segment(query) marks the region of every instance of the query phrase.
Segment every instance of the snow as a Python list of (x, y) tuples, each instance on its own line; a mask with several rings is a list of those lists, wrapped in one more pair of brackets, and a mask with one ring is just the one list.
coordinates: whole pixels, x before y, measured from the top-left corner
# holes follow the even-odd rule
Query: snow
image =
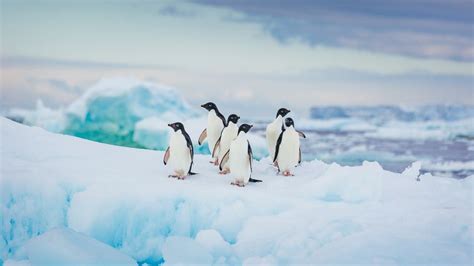
[[(199, 174), (182, 181), (166, 177), (171, 170), (162, 165), (163, 152), (106, 145), (69, 136), (51, 133), (39, 128), (25, 126), (0, 117), (1, 140), (0, 145), (1, 170), (0, 207), (2, 211), (0, 247), (1, 258), (7, 265), (26, 264), (30, 258), (25, 250), (39, 238), (38, 246), (47, 250), (48, 245), (40, 244), (57, 234), (69, 240), (62, 247), (76, 246), (71, 239), (93, 242), (99, 245), (98, 241), (133, 259), (136, 263), (161, 264), (198, 263), (236, 265), (264, 264), (271, 265), (294, 264), (421, 264), (472, 265), (474, 232), (472, 226), (474, 175), (461, 180), (423, 174), (417, 182), (420, 166), (418, 162), (401, 174), (383, 170), (377, 162), (364, 162), (362, 166), (347, 167), (315, 161), (305, 162), (294, 170), (295, 177), (278, 176), (267, 157), (254, 164), (254, 178), (263, 179), (264, 183), (252, 183), (243, 189), (230, 185), (231, 177), (219, 175), (217, 169), (209, 163), (209, 156), (195, 155), (195, 170)], [(61, 262), (65, 258), (56, 253), (49, 262)], [(59, 227), (69, 228), (55, 231)]]
[(464, 162), (456, 161), (447, 161), (445, 162), (440, 162), (436, 163), (432, 162), (424, 162), (423, 165), (426, 169), (439, 170), (474, 170), (474, 161), (468, 161)]
[(57, 110), (46, 107), (42, 101), (38, 100), (36, 104), (36, 110), (34, 111), (16, 108), (9, 111), (9, 114), (11, 117), (19, 119), (23, 123), (30, 125), (35, 125), (46, 129), (52, 132), (61, 132), (65, 129), (67, 121), (66, 115), (62, 109), (57, 109)]
[(413, 139), (417, 140), (430, 139), (440, 140), (460, 138), (470, 138), (474, 137), (474, 118), (469, 118), (451, 121), (440, 120), (420, 121), (410, 121), (386, 120), (380, 121), (362, 120), (359, 118), (343, 118), (321, 119), (300, 119), (298, 122), (298, 128), (302, 130), (337, 131), (338, 132), (363, 132), (365, 137), (383, 139)]
[(432, 139), (441, 140), (445, 139), (466, 138), (466, 137), (470, 138), (474, 137), (474, 118), (470, 118), (466, 119), (453, 121), (431, 121), (411, 123), (392, 121), (387, 123), (379, 127), (374, 131), (364, 134), (368, 137), (372, 137), (382, 139)]
[(201, 265), (212, 265), (213, 259), (208, 250), (194, 240), (187, 237), (172, 236), (168, 237), (162, 249), (163, 251), (163, 257), (166, 265), (188, 265), (192, 264)]
[(452, 121), (461, 120), (474, 117), (474, 105), (428, 105), (411, 108), (397, 106), (383, 105), (378, 106), (324, 106), (311, 108), (311, 117), (314, 119), (318, 119), (327, 120), (345, 118), (351, 118), (363, 120), (392, 121), (403, 121), (407, 122), (420, 121), (430, 121), (434, 120), (441, 121)]
[(31, 239), (24, 245), (19, 253), (26, 257), (21, 259), (25, 263), (27, 262), (33, 265), (46, 265), (89, 264), (137, 265), (136, 261), (113, 248), (107, 245), (85, 235), (66, 228), (55, 228)]

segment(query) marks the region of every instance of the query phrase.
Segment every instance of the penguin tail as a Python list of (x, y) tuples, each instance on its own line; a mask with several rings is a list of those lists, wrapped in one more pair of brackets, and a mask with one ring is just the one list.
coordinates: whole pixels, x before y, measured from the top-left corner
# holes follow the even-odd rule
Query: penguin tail
[(187, 174), (192, 175), (197, 175), (199, 173), (191, 172), (191, 171)]
[(250, 178), (249, 181), (250, 182), (256, 183), (260, 182), (264, 182), (262, 180)]

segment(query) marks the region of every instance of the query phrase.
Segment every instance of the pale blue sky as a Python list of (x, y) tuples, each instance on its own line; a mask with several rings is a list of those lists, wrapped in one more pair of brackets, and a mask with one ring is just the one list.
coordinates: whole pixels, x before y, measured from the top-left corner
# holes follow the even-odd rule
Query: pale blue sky
[(412, 105), (435, 103), (473, 103), (472, 70), (472, 11), (472, 2), (453, 1), (448, 4), (440, 1), (400, 1), (398, 5), (391, 2), (364, 0), (354, 4), (350, 1), (341, 1), (336, 4), (330, 1), (200, 1), (2, 1), (1, 17), (2, 95), (1, 103), (4, 108), (32, 106), (39, 97), (52, 106), (66, 105), (100, 77), (123, 75), (156, 81), (176, 87), (193, 103), (211, 99), (225, 106), (240, 108), (236, 101), (252, 101), (258, 108), (257, 112), (266, 113), (280, 105), (286, 105), (303, 111), (313, 105), (328, 105), (332, 104), (353, 105), (393, 104)]

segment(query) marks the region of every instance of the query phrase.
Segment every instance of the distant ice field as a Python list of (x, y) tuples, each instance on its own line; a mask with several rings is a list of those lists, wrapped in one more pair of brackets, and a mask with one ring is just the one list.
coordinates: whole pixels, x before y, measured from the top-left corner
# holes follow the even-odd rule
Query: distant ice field
[[(388, 138), (372, 136), (371, 131), (349, 131), (329, 129), (307, 129), (302, 128), (308, 139), (301, 139), (303, 159), (308, 161), (318, 159), (328, 163), (335, 162), (339, 164), (352, 166), (361, 165), (363, 161), (376, 161), (386, 170), (397, 172), (401, 172), (415, 161), (422, 161), (421, 171), (431, 173), (435, 175), (456, 178), (464, 178), (474, 173), (474, 140), (461, 138), (452, 139), (422, 138)], [(265, 133), (265, 124), (261, 123), (255, 129), (263, 138)]]
[[(346, 107), (335, 106), (315, 107), (310, 110), (310, 117), (301, 117), (294, 113), (288, 114), (294, 118), (296, 127), (306, 132), (309, 138), (302, 140), (303, 161), (318, 159), (328, 163), (335, 162), (342, 165), (361, 165), (363, 161), (378, 161), (384, 169), (400, 172), (414, 161), (422, 161), (421, 171), (448, 177), (463, 178), (474, 173), (474, 106), (440, 105), (433, 105), (414, 108), (404, 108), (396, 106)], [(70, 105), (59, 109), (50, 109), (39, 101), (36, 110), (13, 109), (6, 115), (10, 118), (28, 125), (35, 125), (51, 131), (79, 137), (99, 142), (123, 146), (157, 150), (163, 150), (167, 148), (170, 129), (166, 125), (171, 122), (182, 121), (194, 142), (196, 154), (210, 154), (207, 145), (197, 145), (197, 138), (206, 125), (206, 111), (198, 106), (192, 106), (179, 94), (179, 90), (166, 86), (129, 78), (110, 78), (100, 80)], [(271, 122), (272, 116), (266, 121), (253, 121), (253, 117), (243, 117), (242, 120), (256, 125), (251, 131), (250, 138), (256, 160), (260, 160), (268, 156), (268, 150), (264, 135), (265, 125)]]

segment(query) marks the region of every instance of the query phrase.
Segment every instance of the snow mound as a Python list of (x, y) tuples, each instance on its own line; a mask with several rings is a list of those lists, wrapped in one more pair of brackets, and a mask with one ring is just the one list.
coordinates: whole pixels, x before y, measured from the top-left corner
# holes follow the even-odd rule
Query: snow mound
[(25, 257), (31, 265), (56, 265), (85, 264), (122, 265), (137, 265), (136, 261), (107, 245), (85, 235), (66, 228), (57, 228), (35, 237), (29, 240), (24, 246), (20, 253), (23, 253)]
[[(474, 236), (472, 221), (473, 206), (472, 195), (474, 189), (473, 176), (460, 180), (445, 178), (424, 174), (416, 181), (419, 171), (419, 164), (401, 174), (385, 171), (376, 162), (354, 167), (342, 167), (336, 164), (328, 165), (319, 161), (305, 162), (294, 170), (295, 177), (279, 176), (266, 158), (255, 163), (253, 177), (265, 181), (242, 188), (229, 185), (232, 177), (219, 175), (207, 156), (196, 155), (194, 170), (199, 174), (182, 181), (166, 177), (172, 171), (162, 164), (163, 152), (106, 145), (68, 136), (55, 134), (0, 118), (1, 141), (0, 148), (1, 167), (0, 206), (2, 213), (0, 231), (0, 257), (9, 264), (23, 263), (30, 257), (26, 256), (30, 240), (55, 228), (66, 227), (77, 232), (67, 239), (79, 238), (88, 243), (99, 241), (132, 258), (136, 263), (161, 264), (180, 264), (196, 263), (234, 265), (265, 264), (269, 265), (302, 264), (446, 264), (472, 265)], [(63, 244), (69, 250), (83, 245)], [(61, 253), (53, 256), (61, 259)]]
[(188, 265), (192, 264), (201, 265), (211, 265), (213, 261), (212, 257), (208, 251), (194, 240), (186, 237), (170, 236), (172, 237), (168, 237), (162, 249), (163, 253), (163, 257), (166, 265)]
[(36, 110), (33, 111), (29, 110), (15, 108), (9, 111), (9, 115), (10, 117), (23, 123), (29, 125), (33, 125), (41, 127), (49, 131), (59, 133), (57, 132), (61, 132), (65, 129), (67, 122), (67, 118), (62, 108), (57, 110), (46, 107), (42, 101), (38, 100), (36, 104)]

